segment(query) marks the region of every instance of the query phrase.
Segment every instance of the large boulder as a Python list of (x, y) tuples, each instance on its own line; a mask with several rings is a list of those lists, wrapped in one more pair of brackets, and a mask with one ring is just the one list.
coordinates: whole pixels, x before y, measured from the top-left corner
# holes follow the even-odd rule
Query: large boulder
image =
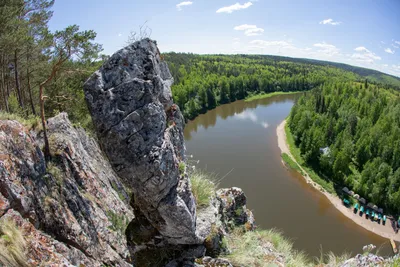
[(173, 102), (170, 88), (173, 80), (166, 63), (162, 61), (155, 41), (144, 39), (128, 46), (118, 51), (107, 60), (101, 68), (92, 75), (84, 85), (85, 96), (96, 130), (100, 145), (110, 161), (112, 167), (125, 184), (133, 193), (133, 202), (136, 218), (129, 226), (129, 234), (139, 249), (141, 244), (152, 242), (159, 243), (165, 242), (174, 245), (190, 245), (201, 244), (203, 240), (196, 235), (196, 212), (195, 203), (187, 175), (180, 171), (179, 166), (184, 166), (186, 159), (183, 133), (184, 119), (179, 109)]
[[(34, 132), (28, 132), (26, 128), (16, 121), (0, 121), (0, 217), (7, 217), (13, 220), (22, 230), (26, 239), (28, 252), (36, 251), (37, 255), (27, 255), (33, 259), (40, 259), (41, 252), (43, 259), (52, 259), (53, 266), (61, 266), (65, 263), (73, 265), (100, 266), (104, 264), (114, 266), (131, 266), (131, 257), (124, 230), (133, 217), (133, 211), (129, 204), (129, 197), (123, 186), (105, 158), (96, 142), (85, 134), (84, 130), (74, 128), (68, 119), (67, 114), (63, 113), (48, 120), (48, 134), (51, 147), (52, 160), (46, 163), (40, 147), (43, 143), (41, 135), (37, 136)], [(40, 240), (44, 241), (42, 245), (37, 243)]]

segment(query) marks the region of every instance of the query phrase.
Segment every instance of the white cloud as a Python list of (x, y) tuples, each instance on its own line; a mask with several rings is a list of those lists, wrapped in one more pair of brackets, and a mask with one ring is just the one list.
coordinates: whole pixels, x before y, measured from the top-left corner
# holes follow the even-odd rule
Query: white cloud
[(118, 33), (118, 37), (121, 37), (122, 35), (122, 33)]
[(182, 2), (176, 5), (176, 8), (179, 10), (177, 11), (181, 11), (183, 6), (188, 6), (193, 4), (193, 2), (189, 1), (186, 1)]
[(261, 35), (264, 31), (265, 30), (261, 28), (258, 28), (254, 29), (249, 29), (245, 31), (245, 35), (248, 36), (256, 36)]
[(225, 7), (223, 7), (217, 10), (216, 13), (231, 13), (235, 11), (242, 10), (240, 9), (245, 9), (253, 5), (253, 3), (252, 2), (248, 2), (241, 5), (242, 4), (237, 3), (233, 5)]
[(366, 48), (362, 46), (354, 49), (356, 51), (361, 53), (354, 53), (351, 57), (351, 58), (361, 62), (368, 63), (374, 63), (375, 60), (381, 60), (381, 57), (377, 56), (376, 54)]
[(396, 51), (389, 49), (391, 48), (387, 48), (383, 50), (385, 51), (385, 52), (390, 54), (394, 54), (395, 52)]
[(400, 47), (393, 44), (392, 45), (393, 47), (397, 49)]
[(243, 112), (239, 114), (235, 114), (234, 117), (238, 119), (247, 120), (249, 120), (256, 123), (258, 120), (258, 118), (256, 114), (254, 113), (256, 112), (250, 111), (246, 111), (247, 110), (243, 111)]
[(369, 50), (364, 47), (358, 47), (354, 49), (355, 51), (362, 52), (369, 52)]
[(258, 117), (254, 111), (250, 111), (246, 110), (241, 113), (237, 114), (238, 113), (235, 113), (234, 118), (242, 120), (249, 120), (257, 124), (261, 125), (265, 129), (269, 127), (269, 124), (265, 121), (260, 122), (258, 121)]
[(391, 72), (399, 77), (400, 77), (400, 65), (394, 65), (393, 63), (392, 67)]
[(323, 24), (325, 25), (327, 24), (336, 26), (341, 24), (343, 22), (337, 21), (332, 20), (334, 19), (328, 18), (330, 19), (326, 19), (319, 22), (319, 24)]
[(259, 29), (256, 25), (252, 25), (245, 24), (241, 25), (234, 27), (234, 30), (243, 31), (244, 31), (245, 35), (248, 36), (256, 36), (261, 35), (264, 31), (264, 29), (260, 28)]
[(252, 25), (244, 24), (242, 25), (241, 25), (234, 27), (234, 30), (237, 30), (241, 31), (250, 29), (254, 29), (258, 27), (256, 25)]
[(270, 46), (274, 46), (289, 47), (293, 47), (293, 45), (285, 41), (268, 41), (258, 40), (254, 40), (250, 42), (250, 44), (258, 46), (264, 48)]
[(245, 24), (241, 25), (234, 27), (234, 30), (243, 31), (244, 31), (245, 35), (248, 36), (256, 36), (261, 35), (264, 31), (264, 29), (260, 28), (259, 29), (256, 25), (252, 25)]
[(400, 45), (400, 41), (393, 41), (397, 44)]
[(340, 50), (335, 46), (331, 44), (325, 43), (327, 42), (323, 42), (321, 43), (317, 43), (312, 46), (320, 48), (318, 51), (320, 53), (322, 53), (330, 57), (339, 54), (339, 53)]

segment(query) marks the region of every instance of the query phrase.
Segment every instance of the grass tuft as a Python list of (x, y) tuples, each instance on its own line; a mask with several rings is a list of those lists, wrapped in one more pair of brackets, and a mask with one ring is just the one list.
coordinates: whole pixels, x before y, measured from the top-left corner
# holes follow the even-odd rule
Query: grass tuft
[(189, 174), (190, 180), (191, 182), (192, 192), (196, 201), (196, 205), (198, 209), (199, 208), (204, 207), (209, 205), (210, 199), (215, 194), (217, 186), (215, 181), (216, 181), (215, 177), (214, 176), (199, 170), (195, 170)]
[(19, 122), (30, 130), (32, 129), (36, 129), (40, 130), (41, 128), (40, 118), (35, 116), (31, 115), (26, 118), (25, 118), (14, 113), (9, 113), (2, 111), (0, 111), (0, 120), (15, 120)]
[(336, 267), (340, 266), (347, 260), (351, 258), (351, 253), (344, 253), (341, 255), (336, 255), (332, 252), (330, 252), (324, 255), (321, 251), (321, 255), (319, 259), (316, 259), (318, 266), (325, 266)]
[(21, 232), (13, 221), (9, 219), (2, 220), (0, 227), (0, 266), (18, 267), (19, 266), (28, 266), (27, 262), (27, 258), (25, 254), (25, 241)]
[[(307, 266), (311, 266), (310, 262), (307, 260), (307, 256), (304, 253), (294, 250), (290, 241), (284, 238), (280, 232), (273, 229), (269, 230), (261, 230), (245, 232), (239, 229), (236, 229), (226, 238), (228, 247), (231, 249), (232, 253), (226, 256), (234, 265), (245, 266), (267, 266), (266, 264), (271, 263), (271, 264), (279, 262), (279, 254), (283, 255), (286, 266), (294, 266), (298, 267)], [(269, 249), (270, 247), (278, 253), (276, 254), (270, 252)]]

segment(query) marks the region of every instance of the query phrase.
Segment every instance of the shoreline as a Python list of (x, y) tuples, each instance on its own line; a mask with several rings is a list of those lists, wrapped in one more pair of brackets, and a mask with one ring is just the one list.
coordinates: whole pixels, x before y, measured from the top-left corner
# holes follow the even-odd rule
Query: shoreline
[(306, 91), (291, 91), (287, 92), (281, 91), (274, 91), (276, 92), (265, 93), (252, 95), (252, 96), (244, 98), (243, 100), (246, 102), (251, 102), (251, 101), (263, 99), (275, 96), (285, 95), (292, 94), (296, 94), (301, 93)]
[[(296, 160), (291, 153), (287, 142), (285, 128), (286, 123), (286, 119), (280, 123), (277, 128), (276, 131), (278, 139), (278, 145), (282, 153), (286, 153), (294, 162), (296, 162), (305, 175), (302, 175), (308, 184), (316, 189), (328, 199), (335, 208), (348, 218), (360, 226), (369, 231), (384, 238), (391, 239), (395, 241), (400, 242), (400, 234), (396, 234), (393, 230), (391, 226), (391, 222), (388, 218), (385, 225), (377, 223), (365, 218), (364, 215), (359, 217), (359, 213), (354, 214), (352, 206), (350, 209), (346, 207), (342, 204), (342, 200), (338, 197), (327, 192), (318, 184), (311, 179), (308, 174)], [(284, 164), (283, 159), (282, 162)]]

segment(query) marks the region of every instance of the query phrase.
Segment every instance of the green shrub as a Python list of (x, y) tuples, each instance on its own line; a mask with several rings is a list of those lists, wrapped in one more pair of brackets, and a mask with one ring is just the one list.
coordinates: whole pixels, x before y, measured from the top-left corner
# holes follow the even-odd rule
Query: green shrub
[(28, 266), (27, 262), (27, 258), (25, 254), (25, 241), (21, 232), (12, 220), (6, 219), (0, 223), (0, 266), (4, 265), (5, 266), (11, 267)]

